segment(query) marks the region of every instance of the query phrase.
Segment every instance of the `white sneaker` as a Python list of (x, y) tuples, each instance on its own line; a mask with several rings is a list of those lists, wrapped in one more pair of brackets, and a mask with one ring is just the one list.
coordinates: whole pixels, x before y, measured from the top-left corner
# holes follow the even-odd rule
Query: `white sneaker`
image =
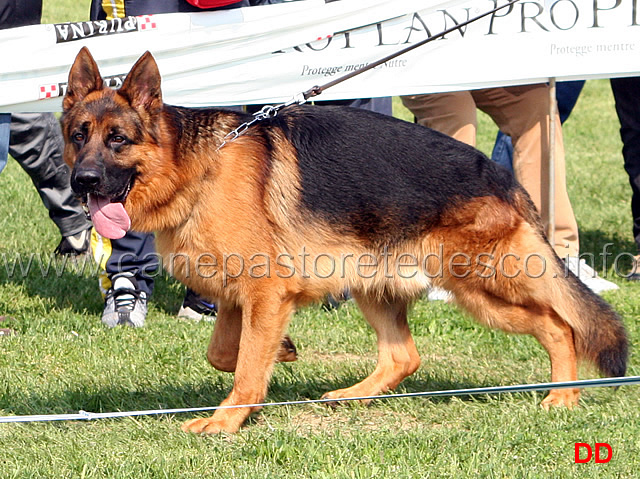
[(427, 293), (427, 297), (429, 301), (443, 301), (449, 303), (453, 301), (453, 295), (451, 292), (439, 287), (430, 287)]
[(564, 258), (565, 263), (569, 270), (584, 284), (595, 293), (599, 294), (605, 291), (610, 291), (619, 289), (619, 286), (614, 283), (599, 277), (595, 270), (588, 265), (585, 260), (578, 257), (569, 256), (569, 257)]
[(215, 321), (217, 313), (217, 305), (208, 301), (190, 289), (187, 289), (183, 302), (177, 316), (182, 319), (197, 321), (203, 320), (212, 322)]
[(112, 276), (112, 286), (107, 293), (105, 299), (105, 305), (102, 317), (102, 322), (109, 327), (114, 327), (118, 325), (127, 325), (135, 327), (143, 327), (147, 313), (147, 297), (145, 292), (139, 289), (136, 279), (130, 273), (120, 273)]
[(640, 281), (640, 255), (638, 255), (633, 258), (633, 262), (631, 271), (629, 273), (625, 278), (630, 281)]

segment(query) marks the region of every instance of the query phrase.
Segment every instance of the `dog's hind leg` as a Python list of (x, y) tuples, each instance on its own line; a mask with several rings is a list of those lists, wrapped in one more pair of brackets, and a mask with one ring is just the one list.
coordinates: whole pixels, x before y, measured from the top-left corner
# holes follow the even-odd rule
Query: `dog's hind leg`
[[(513, 333), (533, 335), (545, 349), (549, 355), (551, 366), (551, 382), (560, 382), (577, 380), (577, 359), (572, 328), (556, 314), (553, 309), (544, 307), (537, 304), (521, 305), (511, 304), (492, 294), (478, 288), (478, 292), (467, 290), (456, 295), (458, 303), (466, 309), (481, 322), (489, 326)], [(562, 405), (571, 408), (577, 404), (579, 397), (579, 389), (553, 389), (543, 401), (541, 405), (547, 409), (553, 405)]]
[[(549, 314), (544, 315), (542, 327), (538, 328), (533, 334), (546, 350), (549, 356), (551, 364), (551, 381), (556, 382), (577, 380), (577, 360), (575, 348), (573, 331), (570, 326), (553, 311)], [(542, 402), (542, 406), (547, 409), (551, 406), (564, 406), (571, 408), (577, 404), (579, 399), (579, 389), (575, 388), (553, 389)]]
[[(268, 291), (265, 287), (262, 294), (254, 294), (242, 308), (241, 328), (234, 324), (231, 331), (234, 336), (241, 330), (236, 363), (234, 386), (228, 397), (222, 402), (220, 406), (237, 406), (261, 403), (265, 397), (269, 380), (281, 343), (282, 337), (294, 308), (293, 300), (283, 300), (279, 291)], [(217, 409), (212, 417), (193, 419), (183, 424), (182, 429), (186, 432), (214, 434), (220, 432), (236, 432), (251, 413), (261, 409), (257, 406)], [(228, 319), (237, 321), (238, 312), (236, 310)], [(214, 346), (219, 339), (214, 331)]]
[(232, 372), (236, 370), (237, 359), (242, 329), (242, 308), (229, 303), (219, 302), (218, 307), (218, 312), (214, 328), (207, 351), (207, 358), (210, 364), (215, 368), (221, 371)]
[(394, 389), (405, 378), (413, 373), (419, 367), (420, 359), (410, 332), (407, 322), (407, 303), (403, 301), (388, 301), (352, 292), (353, 297), (357, 302), (365, 318), (375, 331), (377, 335), (378, 351), (378, 363), (373, 373), (362, 381), (348, 388), (328, 392), (322, 397), (331, 399), (367, 396), (371, 396)]
[[(239, 347), (242, 328), (242, 308), (223, 302), (218, 303), (218, 313), (213, 333), (207, 351), (207, 358), (210, 364), (215, 368), (221, 371), (230, 372), (234, 372), (236, 368)], [(297, 350), (290, 336), (286, 335), (282, 338), (276, 359), (277, 362), (291, 362), (297, 360)]]

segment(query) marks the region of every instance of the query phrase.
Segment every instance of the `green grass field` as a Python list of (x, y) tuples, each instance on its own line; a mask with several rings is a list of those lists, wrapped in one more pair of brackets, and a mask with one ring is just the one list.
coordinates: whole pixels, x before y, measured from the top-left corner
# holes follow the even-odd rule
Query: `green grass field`
[[(383, 400), (366, 407), (353, 404), (333, 409), (320, 405), (270, 407), (255, 415), (238, 434), (203, 437), (181, 433), (180, 424), (194, 415), (184, 414), (80, 422), (0, 424), (0, 478), (312, 478), (476, 478), (632, 478), (640, 468), (640, 386), (585, 391), (578, 409), (541, 410), (541, 393), (456, 398)], [(232, 375), (213, 370), (204, 358), (212, 325), (179, 321), (174, 317), (182, 298), (183, 287), (165, 276), (159, 277), (145, 328), (104, 328), (99, 319), (102, 309), (95, 273), (69, 267), (61, 274), (35, 267), (24, 276), (18, 267), (10, 276), (6, 262), (0, 265), (0, 313), (11, 316), (16, 335), (0, 338), (0, 416), (119, 411), (218, 405), (232, 386)], [(421, 368), (396, 391), (411, 392), (549, 381), (547, 355), (533, 338), (484, 329), (450, 305), (420, 301), (412, 311), (412, 331), (423, 360)], [(608, 81), (589, 81), (565, 130), (570, 193), (581, 230), (582, 251), (597, 254), (610, 242), (612, 253), (635, 252), (631, 234), (630, 191), (623, 164), (616, 117)], [(289, 330), (299, 349), (299, 362), (276, 366), (267, 401), (281, 401), (318, 398), (326, 391), (350, 385), (369, 373), (375, 365), (375, 338), (351, 302), (331, 313), (314, 306), (298, 311)], [(37, 253), (47, 259), (60, 239), (26, 174), (12, 159), (0, 177), (0, 254), (4, 260)], [(615, 276), (610, 267), (606, 274), (621, 287), (605, 296), (624, 318), (634, 345), (640, 336), (640, 286)], [(87, 19), (88, 2), (47, 0), (45, 4), (45, 22)], [(611, 444), (614, 458), (606, 464), (573, 464), (575, 442)], [(491, 148), (496, 129), (483, 115), (479, 147), (486, 152)], [(638, 355), (632, 350), (629, 375), (640, 375)], [(594, 371), (583, 369), (581, 378), (595, 377)]]

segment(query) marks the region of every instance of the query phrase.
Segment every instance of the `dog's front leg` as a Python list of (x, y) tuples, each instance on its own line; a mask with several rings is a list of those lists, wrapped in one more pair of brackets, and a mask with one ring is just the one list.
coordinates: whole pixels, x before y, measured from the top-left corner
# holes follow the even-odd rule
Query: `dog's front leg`
[[(231, 406), (247, 404), (255, 404), (263, 402), (266, 395), (269, 380), (287, 323), (293, 310), (293, 304), (289, 301), (282, 301), (280, 294), (262, 294), (251, 299), (242, 307), (242, 329), (235, 373), (234, 387), (228, 397), (222, 402), (220, 406)], [(219, 409), (211, 417), (191, 420), (183, 424), (182, 429), (186, 432), (215, 434), (221, 432), (236, 432), (251, 413), (261, 409), (257, 407), (238, 407), (240, 408)]]
[[(234, 304), (221, 301), (218, 302), (218, 313), (213, 333), (209, 345), (207, 353), (207, 358), (211, 365), (220, 371), (231, 372), (235, 372), (238, 359), (238, 355), (242, 330), (242, 309)], [(297, 360), (297, 351), (295, 345), (289, 336), (285, 335), (282, 339), (276, 358), (276, 362), (291, 362)]]

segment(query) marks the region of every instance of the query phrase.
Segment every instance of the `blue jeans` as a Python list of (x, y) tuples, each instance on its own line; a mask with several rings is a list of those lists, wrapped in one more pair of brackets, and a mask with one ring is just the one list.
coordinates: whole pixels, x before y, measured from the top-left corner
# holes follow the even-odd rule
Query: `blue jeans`
[[(558, 107), (558, 112), (562, 124), (568, 118), (577, 101), (584, 84), (584, 80), (578, 80), (576, 81), (558, 82), (556, 88), (556, 95)], [(513, 172), (512, 164), (513, 158), (513, 148), (511, 138), (499, 130), (491, 156), (492, 160)]]
[(11, 114), (2, 113), (0, 116), (0, 173), (6, 165), (8, 157), (8, 153), (10, 140), (10, 132)]
[(499, 130), (496, 139), (493, 150), (492, 149), (491, 159), (495, 162), (504, 167), (513, 173), (513, 147), (511, 137)]

